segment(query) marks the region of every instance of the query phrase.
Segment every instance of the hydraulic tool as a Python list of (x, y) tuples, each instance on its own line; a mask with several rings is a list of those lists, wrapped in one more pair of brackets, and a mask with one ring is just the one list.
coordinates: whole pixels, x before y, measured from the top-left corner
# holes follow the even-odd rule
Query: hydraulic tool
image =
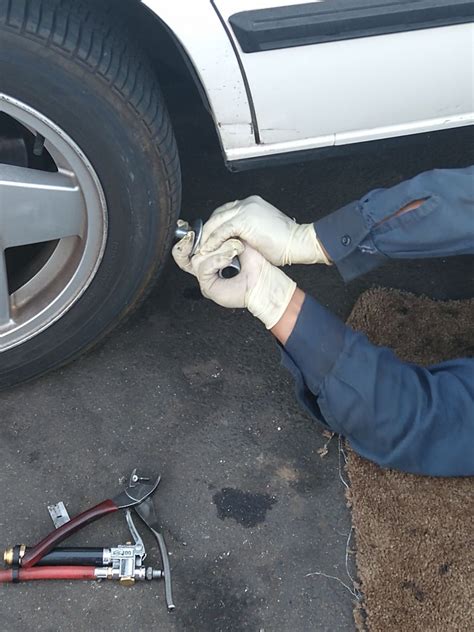
[[(165, 541), (161, 533), (155, 508), (151, 496), (155, 491), (160, 481), (160, 476), (142, 476), (134, 469), (131, 474), (127, 487), (114, 498), (106, 500), (70, 519), (63, 503), (48, 507), (56, 529), (34, 546), (17, 545), (4, 551), (4, 561), (9, 570), (0, 570), (0, 582), (10, 582), (15, 583), (40, 579), (93, 580), (107, 579), (120, 581), (122, 585), (131, 585), (140, 580), (164, 580), (166, 601), (169, 612), (175, 609), (172, 593), (170, 564)], [(85, 526), (120, 509), (124, 509), (127, 523), (133, 542), (113, 547), (101, 548), (97, 547), (63, 548), (57, 546), (65, 539)], [(163, 566), (162, 570), (144, 566), (144, 562), (147, 556), (145, 547), (133, 520), (132, 510), (138, 515), (156, 539), (160, 552)]]

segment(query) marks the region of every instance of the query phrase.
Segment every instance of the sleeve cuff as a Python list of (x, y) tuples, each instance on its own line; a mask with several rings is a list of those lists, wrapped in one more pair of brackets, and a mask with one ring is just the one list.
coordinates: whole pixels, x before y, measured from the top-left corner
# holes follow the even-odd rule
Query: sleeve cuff
[[(432, 227), (425, 225), (414, 231), (421, 217), (428, 215), (434, 208), (437, 194), (446, 199), (446, 190), (462, 190), (466, 174), (461, 173), (461, 180), (452, 180), (458, 175), (457, 170), (427, 172), (387, 189), (374, 189), (360, 200), (351, 203), (314, 223), (317, 236), (344, 279), (348, 281), (377, 267), (392, 257), (420, 256), (420, 244), (421, 254), (431, 256), (442, 256), (438, 249), (434, 251), (438, 254), (429, 254), (425, 232), (435, 233), (437, 245), (444, 234), (451, 234), (452, 212), (446, 215), (449, 222), (444, 232), (439, 227), (440, 217)], [(409, 213), (396, 216), (398, 211), (414, 200), (426, 200), (422, 205)]]
[[(284, 355), (288, 355), (291, 360), (303, 375), (304, 381), (314, 395), (318, 394), (322, 381), (332, 370), (343, 348), (346, 328), (345, 324), (310, 296), (306, 296), (295, 326), (284, 348)], [(289, 368), (284, 356), (283, 363)]]
[(337, 267), (344, 280), (348, 281), (377, 267), (386, 260), (385, 256), (377, 252), (360, 250), (360, 244), (369, 236), (371, 229), (371, 221), (364, 216), (361, 202), (353, 202), (314, 223), (317, 237), (324, 247), (330, 258)]

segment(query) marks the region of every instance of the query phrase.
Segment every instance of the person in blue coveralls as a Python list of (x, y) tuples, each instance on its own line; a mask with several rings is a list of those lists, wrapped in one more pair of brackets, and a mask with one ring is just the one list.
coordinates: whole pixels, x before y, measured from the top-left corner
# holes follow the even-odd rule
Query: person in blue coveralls
[[(377, 189), (314, 223), (299, 224), (256, 195), (226, 204), (215, 211), (205, 225), (199, 249), (191, 258), (193, 234), (188, 234), (174, 247), (173, 256), (182, 269), (196, 276), (204, 296), (225, 307), (246, 308), (266, 326), (280, 343), (283, 363), (294, 376), (298, 399), (308, 411), (331, 430), (346, 437), (355, 451), (380, 465), (408, 472), (438, 476), (474, 475), (474, 358), (460, 358), (425, 368), (401, 361), (388, 349), (371, 344), (363, 334), (354, 331), (312, 297), (304, 293), (279, 267), (291, 264), (313, 264), (336, 265), (346, 282), (392, 258), (442, 257), (474, 253), (474, 167), (464, 169), (428, 171), (388, 189)], [(236, 255), (241, 259), (241, 273), (231, 279), (221, 279), (217, 272), (230, 263)]]

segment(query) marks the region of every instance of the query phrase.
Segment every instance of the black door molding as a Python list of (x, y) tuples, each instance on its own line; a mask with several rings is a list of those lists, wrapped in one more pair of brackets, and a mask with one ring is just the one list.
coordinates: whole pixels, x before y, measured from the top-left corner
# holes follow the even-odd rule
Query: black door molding
[(469, 0), (328, 0), (327, 1), (240, 12), (231, 16), (229, 22), (243, 51), (249, 53), (379, 35), (472, 22), (474, 18), (474, 2)]

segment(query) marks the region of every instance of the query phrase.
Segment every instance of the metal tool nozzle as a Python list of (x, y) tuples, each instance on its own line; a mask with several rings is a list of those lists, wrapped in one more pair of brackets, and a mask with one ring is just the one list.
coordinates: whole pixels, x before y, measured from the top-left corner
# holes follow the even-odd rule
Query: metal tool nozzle
[[(194, 232), (194, 241), (191, 253), (191, 257), (195, 254), (199, 246), (202, 236), (203, 226), (203, 222), (200, 218), (191, 223), (180, 219), (175, 230), (175, 238), (177, 242), (184, 237), (190, 232)], [(241, 269), (240, 261), (238, 257), (234, 257), (231, 263), (227, 266), (219, 271), (219, 276), (224, 279), (231, 279), (240, 273)]]

